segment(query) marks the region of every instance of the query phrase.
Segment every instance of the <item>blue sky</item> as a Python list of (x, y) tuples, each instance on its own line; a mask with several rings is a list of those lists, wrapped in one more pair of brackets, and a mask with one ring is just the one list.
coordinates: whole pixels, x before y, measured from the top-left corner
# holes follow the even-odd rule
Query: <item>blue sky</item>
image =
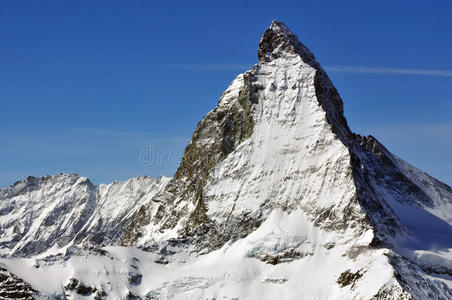
[(260, 37), (274, 18), (285, 22), (313, 52), (329, 74), (344, 100), (346, 116), (352, 129), (362, 134), (373, 134), (394, 153), (450, 185), (452, 181), (452, 7), (451, 1), (337, 1), (333, 3), (321, 1), (171, 1), (167, 3), (146, 1), (2, 1), (0, 5), (0, 186), (8, 185), (29, 175), (38, 176), (63, 172), (76, 172), (98, 183), (122, 180), (139, 175), (172, 175), (198, 121), (215, 106), (220, 95), (237, 74), (251, 68), (257, 61), (257, 48)]

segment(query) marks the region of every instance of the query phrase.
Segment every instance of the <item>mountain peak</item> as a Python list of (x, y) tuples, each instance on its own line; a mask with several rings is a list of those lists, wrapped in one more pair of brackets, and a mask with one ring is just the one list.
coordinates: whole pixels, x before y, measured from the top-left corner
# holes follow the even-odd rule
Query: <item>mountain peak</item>
[[(16, 299), (18, 294), (27, 296), (32, 283), (36, 298), (79, 298), (90, 294), (90, 298), (184, 299), (188, 298), (273, 299), (277, 294), (281, 299), (318, 298), (378, 299), (452, 299), (452, 261), (449, 254), (452, 247), (452, 189), (398, 158), (371, 136), (363, 137), (351, 132), (344, 117), (342, 100), (333, 84), (312, 54), (282, 22), (274, 21), (263, 35), (259, 47), (259, 63), (251, 70), (237, 76), (218, 101), (218, 105), (199, 122), (174, 177), (156, 179), (142, 177), (95, 186), (86, 178), (71, 174), (28, 178), (0, 191), (0, 299)], [(34, 263), (19, 263), (15, 256), (29, 258)], [(175, 272), (161, 272), (162, 268), (169, 268)], [(46, 278), (53, 278), (51, 286)]]
[(273, 20), (269, 28), (270, 29), (281, 32), (287, 36), (292, 35), (294, 35), (292, 31), (282, 22), (277, 20)]
[(284, 53), (298, 54), (304, 62), (314, 67), (319, 65), (310, 50), (301, 43), (296, 35), (281, 21), (274, 20), (263, 34), (259, 43), (258, 54), (259, 61), (265, 61), (280, 57)]

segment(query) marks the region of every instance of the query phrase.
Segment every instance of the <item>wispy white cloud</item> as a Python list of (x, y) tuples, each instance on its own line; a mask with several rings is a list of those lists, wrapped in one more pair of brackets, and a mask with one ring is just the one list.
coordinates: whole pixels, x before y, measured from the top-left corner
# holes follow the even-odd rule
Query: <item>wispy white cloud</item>
[[(439, 76), (444, 77), (452, 77), (452, 70), (418, 69), (420, 68), (399, 68), (383, 67), (361, 66), (326, 66), (324, 69), (330, 72), (350, 73), (361, 74), (367, 73), (370, 74), (378, 74), (383, 75), (387, 74), (410, 75)], [(155, 65), (166, 68), (189, 70), (209, 70), (213, 71), (218, 70), (244, 70), (249, 69), (253, 66), (249, 64), (227, 63), (221, 64), (169, 64)]]
[(330, 72), (355, 73), (384, 74), (414, 75), (437, 76), (448, 77), (452, 77), (452, 70), (445, 70), (423, 69), (399, 68), (378, 67), (362, 66), (328, 66), (324, 68)]

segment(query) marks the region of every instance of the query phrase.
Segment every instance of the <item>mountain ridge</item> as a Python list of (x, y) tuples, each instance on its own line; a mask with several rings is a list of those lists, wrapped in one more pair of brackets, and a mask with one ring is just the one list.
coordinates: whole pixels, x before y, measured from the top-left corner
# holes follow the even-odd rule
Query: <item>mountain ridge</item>
[[(289, 299), (304, 297), (322, 299), (448, 299), (452, 297), (452, 189), (393, 155), (372, 136), (365, 137), (352, 133), (344, 116), (342, 98), (312, 53), (282, 22), (274, 21), (261, 37), (258, 50), (258, 63), (251, 70), (239, 75), (221, 96), (217, 106), (199, 122), (174, 178), (155, 179), (140, 177), (107, 185), (94, 186), (85, 178), (72, 175), (60, 175), (62, 179), (53, 182), (54, 177), (31, 178), (0, 191), (0, 245), (4, 255), (0, 260), (8, 271), (18, 275), (46, 297), (61, 295), (74, 299), (105, 294), (112, 300), (137, 297), (148, 299), (199, 298), (256, 299), (281, 297)], [(37, 278), (44, 272), (55, 282), (47, 287)], [(92, 266), (97, 273), (87, 271), (86, 266)], [(53, 209), (42, 209), (43, 203)]]

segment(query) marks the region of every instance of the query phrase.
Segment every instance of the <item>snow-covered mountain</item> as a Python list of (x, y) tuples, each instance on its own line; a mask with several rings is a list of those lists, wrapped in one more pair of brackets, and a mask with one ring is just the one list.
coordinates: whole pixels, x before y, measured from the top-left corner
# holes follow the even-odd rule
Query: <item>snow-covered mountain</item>
[(217, 106), (200, 121), (186, 150), (180, 166), (173, 179), (140, 177), (124, 182), (95, 186), (87, 179), (73, 174), (26, 179), (0, 191), (0, 246), (3, 256), (0, 260), (0, 296), (8, 289), (25, 297), (68, 299), (280, 299), (452, 299), (452, 189), (393, 155), (372, 136), (364, 137), (351, 132), (344, 117), (342, 100), (327, 75), (312, 54), (284, 24), (275, 20), (261, 38), (258, 51), (259, 61), (252, 70), (239, 75), (222, 95)]
[(80, 177), (75, 174), (62, 174), (55, 176), (48, 176), (40, 178), (30, 177), (23, 181), (17, 182), (10, 187), (0, 190), (0, 240), (1, 254), (26, 257), (44, 253), (46, 251), (75, 244), (89, 243), (98, 246), (113, 245), (119, 243), (124, 231), (134, 218), (138, 217), (143, 209), (145, 204), (152, 203), (151, 199), (157, 194), (164, 190), (170, 179), (162, 177), (155, 180), (149, 177), (142, 176), (122, 182), (115, 182), (107, 185), (103, 184), (95, 186), (85, 177)]

